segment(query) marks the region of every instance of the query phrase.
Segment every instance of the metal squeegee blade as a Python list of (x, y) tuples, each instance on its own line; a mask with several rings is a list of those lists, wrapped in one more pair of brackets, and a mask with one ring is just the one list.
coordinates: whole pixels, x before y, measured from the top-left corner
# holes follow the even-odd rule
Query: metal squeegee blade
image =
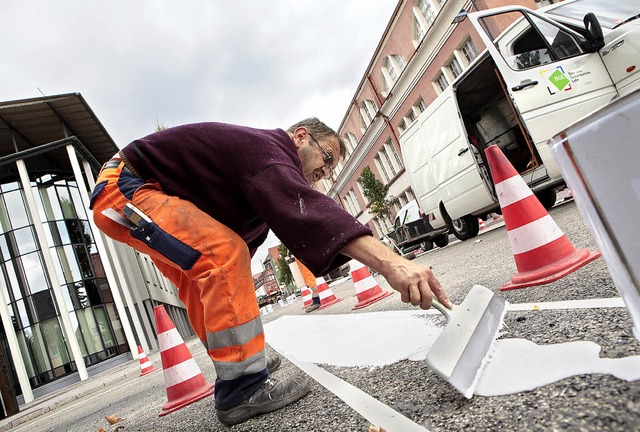
[(504, 316), (506, 312), (506, 303), (503, 299), (494, 295), (487, 306), (472, 335), (464, 349), (448, 381), (451, 385), (462, 393), (465, 397), (470, 398), (472, 397), (481, 373), (491, 356), (496, 337), (502, 326)]

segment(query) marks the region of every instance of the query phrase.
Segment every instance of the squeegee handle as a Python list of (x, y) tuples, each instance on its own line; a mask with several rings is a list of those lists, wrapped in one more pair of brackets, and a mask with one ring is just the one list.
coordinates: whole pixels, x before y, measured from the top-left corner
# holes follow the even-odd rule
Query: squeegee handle
[(443, 305), (434, 297), (432, 300), (432, 306), (438, 310), (438, 311), (444, 315), (448, 323), (451, 319), (451, 309), (447, 308)]

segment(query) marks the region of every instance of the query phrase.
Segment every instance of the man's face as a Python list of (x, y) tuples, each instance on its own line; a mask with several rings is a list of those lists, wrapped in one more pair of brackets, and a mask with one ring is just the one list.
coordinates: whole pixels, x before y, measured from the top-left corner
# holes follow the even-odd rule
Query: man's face
[(294, 135), (294, 139), (302, 165), (303, 174), (311, 186), (324, 177), (329, 177), (332, 171), (338, 163), (339, 151), (339, 144), (337, 138), (329, 136), (317, 139), (309, 133), (306, 129), (301, 127), (297, 129)]

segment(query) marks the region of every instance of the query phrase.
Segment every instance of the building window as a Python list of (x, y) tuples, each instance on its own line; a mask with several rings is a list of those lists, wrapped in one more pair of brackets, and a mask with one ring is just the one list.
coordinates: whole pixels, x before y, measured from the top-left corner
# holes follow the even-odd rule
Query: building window
[(453, 57), (449, 63), (447, 65), (448, 68), (451, 72), (454, 78), (457, 78), (462, 72), (462, 68), (456, 57)]
[(403, 70), (406, 65), (404, 58), (401, 55), (395, 54), (386, 57), (383, 64), (382, 72), (387, 92), (389, 92), (395, 83), (398, 79)]
[(360, 110), (363, 128), (363, 133), (373, 121), (378, 111), (378, 108), (375, 102), (371, 100), (366, 100), (361, 103), (361, 108)]
[(429, 0), (418, 0), (417, 5), (420, 12), (423, 18), (424, 18), (428, 25), (430, 25), (434, 22), (436, 14), (434, 9), (432, 5)]
[(381, 148), (378, 152), (374, 160), (379, 170), (387, 183), (399, 173), (403, 166), (401, 158), (391, 140), (388, 140)]
[(351, 215), (356, 216), (361, 210), (360, 206), (358, 202), (353, 188), (351, 188), (347, 193), (344, 198), (345, 203), (347, 207), (347, 210)]
[(435, 78), (435, 83), (441, 92), (443, 91), (447, 88), (449, 84), (446, 78), (443, 73), (441, 73)]
[(364, 188), (361, 182), (359, 181), (357, 181), (357, 185), (360, 193), (363, 198), (365, 205), (368, 206), (369, 204), (369, 200), (365, 194)]
[(477, 57), (478, 53), (477, 49), (471, 39), (468, 39), (465, 43), (461, 48), (461, 50), (463, 53), (467, 61), (470, 63)]
[(415, 38), (415, 41), (418, 43), (422, 40), (426, 33), (426, 31), (421, 22), (418, 18), (414, 17), (413, 22), (413, 26)]
[(355, 150), (358, 144), (358, 141), (356, 137), (353, 133), (347, 132), (344, 136), (344, 140), (347, 147), (347, 157), (352, 154)]

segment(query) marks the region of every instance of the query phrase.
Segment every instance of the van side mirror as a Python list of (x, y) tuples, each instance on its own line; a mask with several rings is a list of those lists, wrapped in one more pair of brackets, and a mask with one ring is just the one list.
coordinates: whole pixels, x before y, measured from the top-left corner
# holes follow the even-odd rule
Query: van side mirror
[(594, 13), (590, 12), (585, 15), (583, 21), (586, 29), (588, 33), (588, 38), (591, 44), (591, 51), (596, 52), (605, 46), (604, 39), (602, 28), (596, 17)]

